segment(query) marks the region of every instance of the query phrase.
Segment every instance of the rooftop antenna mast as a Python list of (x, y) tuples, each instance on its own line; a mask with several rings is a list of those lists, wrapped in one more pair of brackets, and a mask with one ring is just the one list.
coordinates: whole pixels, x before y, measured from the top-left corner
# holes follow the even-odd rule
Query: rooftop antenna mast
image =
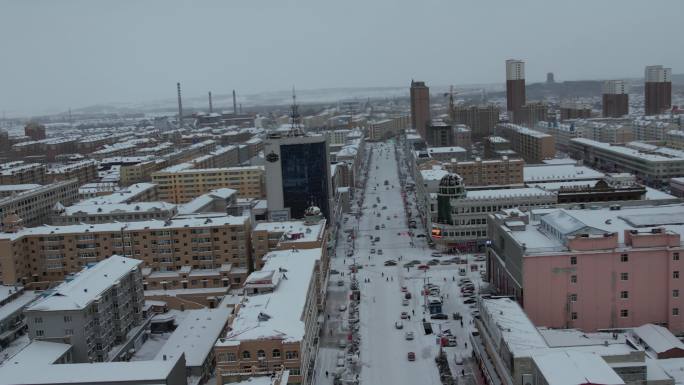
[(291, 121), (291, 125), (290, 136), (299, 136), (303, 134), (300, 124), (300, 116), (298, 110), (298, 106), (296, 102), (296, 97), (295, 88), (293, 85), (292, 92), (292, 102), (290, 114)]
[(233, 113), (235, 116), (238, 112), (237, 109), (236, 94), (235, 90), (233, 89), (232, 93), (233, 99)]
[(210, 114), (213, 113), (212, 95), (211, 91), (208, 92), (209, 106), (209, 112)]
[(454, 95), (458, 94), (458, 93), (454, 91), (453, 85), (451, 85), (450, 88), (449, 93), (447, 93), (443, 96), (448, 96), (449, 103), (448, 104), (449, 109), (448, 113), (449, 117), (452, 122), (454, 121), (454, 109), (455, 105), (454, 100)]

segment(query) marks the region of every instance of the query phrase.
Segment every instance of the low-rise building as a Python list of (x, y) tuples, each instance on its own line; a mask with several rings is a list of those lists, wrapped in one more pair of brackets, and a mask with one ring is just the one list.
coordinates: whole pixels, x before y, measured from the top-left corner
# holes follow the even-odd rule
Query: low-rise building
[[(18, 230), (13, 233), (0, 233), (0, 262), (3, 283), (9, 284), (18, 282), (40, 288), (47, 286), (51, 282), (64, 280), (70, 273), (74, 273), (91, 263), (103, 260), (113, 254), (118, 254), (144, 261), (144, 266), (156, 271), (176, 273), (185, 266), (190, 266), (194, 269), (216, 269), (228, 262), (235, 267), (247, 268), (252, 267), (249, 216), (236, 217), (223, 215), (206, 217), (186, 217), (169, 220), (153, 220), (134, 222), (118, 222), (84, 225), (44, 226)], [(169, 283), (174, 288), (181, 288), (180, 278)]]
[(218, 340), (214, 348), (217, 361), (217, 380), (220, 385), (250, 373), (274, 373), (284, 368), (289, 371), (289, 383), (308, 384), (313, 371), (312, 358), (316, 351), (316, 341), (319, 333), (318, 316), (319, 275), (324, 273), (318, 264), (322, 255), (322, 249), (310, 249), (306, 250), (284, 250), (271, 252), (264, 257), (265, 264), (262, 270), (251, 273), (244, 286), (246, 297), (236, 308), (236, 314), (226, 335)]
[(51, 182), (56, 181), (60, 181), (72, 179), (77, 179), (80, 185), (96, 180), (98, 176), (97, 167), (97, 162), (93, 160), (82, 160), (82, 161), (51, 167), (47, 170), (46, 179)]
[(502, 123), (497, 125), (497, 129), (499, 133), (510, 141), (511, 148), (529, 163), (542, 163), (543, 160), (554, 158), (555, 154), (555, 141), (553, 136), (515, 124)]
[(642, 204), (593, 206), (582, 209), (538, 209), (525, 213), (517, 209), (490, 215), (488, 224), (491, 245), (488, 249), (488, 279), (499, 294), (512, 296), (519, 301), (535, 324), (556, 328), (570, 327), (590, 330), (633, 327), (648, 323), (663, 324), (675, 333), (681, 333), (684, 329), (680, 314), (684, 306), (679, 295), (684, 288), (680, 276), (684, 268), (681, 264), (682, 247), (680, 242), (684, 204), (654, 206)]
[(8, 163), (0, 164), (0, 185), (31, 184), (45, 184), (47, 168), (44, 164), (36, 163), (26, 163), (22, 161), (16, 161)]
[(183, 164), (170, 167), (152, 174), (152, 181), (159, 185), (159, 194), (161, 200), (174, 203), (186, 203), (200, 195), (207, 193), (212, 190), (223, 188), (228, 188), (236, 190), (241, 198), (264, 198), (264, 166), (229, 167), (223, 168), (195, 169)]
[[(70, 204), (78, 198), (78, 180), (74, 180), (62, 181), (42, 186), (10, 196), (0, 198), (0, 218), (2, 219), (3, 231), (11, 231), (12, 227), (17, 225), (28, 226), (36, 226), (49, 223), (51, 213), (53, 208), (57, 203)], [(8, 221), (12, 221), (11, 225)]]
[(108, 361), (110, 353), (115, 345), (125, 342), (129, 331), (143, 323), (142, 311), (144, 300), (141, 269), (142, 261), (114, 255), (98, 263), (91, 267), (87, 267), (47, 293), (48, 294), (25, 309), (29, 335), (32, 340), (42, 340), (68, 343), (73, 347), (72, 354), (74, 362)]
[(327, 255), (327, 242), (328, 234), (326, 230), (326, 221), (322, 220), (318, 222), (314, 222), (301, 220), (292, 220), (294, 221), (276, 222), (260, 222), (255, 225), (252, 231), (252, 243), (253, 255), (256, 270), (262, 269), (264, 264), (263, 256), (274, 250), (305, 249), (320, 248)]
[(467, 157), (467, 150), (461, 147), (454, 146), (456, 147), (428, 147), (427, 150), (428, 155), (433, 159), (443, 161), (465, 161)]
[(670, 178), (684, 176), (684, 151), (665, 147), (660, 147), (639, 142), (631, 142), (624, 146), (615, 145), (582, 138), (571, 139), (569, 153), (573, 158), (582, 160), (587, 165), (611, 172), (627, 172), (633, 174), (644, 184), (657, 187), (668, 183)]

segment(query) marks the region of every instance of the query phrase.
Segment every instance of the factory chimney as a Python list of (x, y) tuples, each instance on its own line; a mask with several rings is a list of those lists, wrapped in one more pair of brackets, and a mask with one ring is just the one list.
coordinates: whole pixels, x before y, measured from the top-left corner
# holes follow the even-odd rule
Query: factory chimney
[(235, 90), (232, 91), (233, 101), (233, 113), (236, 114), (237, 114), (238, 110), (237, 112), (236, 94)]
[(212, 95), (211, 91), (208, 92), (209, 104), (209, 112), (210, 114), (213, 113), (212, 96)]
[(181, 96), (181, 86), (179, 82), (177, 84), (178, 110), (178, 123), (179, 127), (182, 127), (183, 117), (182, 105)]

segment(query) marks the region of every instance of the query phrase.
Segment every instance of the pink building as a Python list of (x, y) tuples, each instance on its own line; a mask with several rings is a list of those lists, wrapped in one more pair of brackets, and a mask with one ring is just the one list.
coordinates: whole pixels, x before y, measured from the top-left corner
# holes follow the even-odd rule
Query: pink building
[(500, 294), (515, 296), (535, 325), (557, 328), (577, 328), (588, 331), (610, 328), (633, 327), (648, 323), (661, 324), (675, 333), (684, 332), (684, 261), (679, 260), (682, 253), (681, 235), (684, 231), (684, 204), (657, 206), (619, 206), (585, 209), (537, 209), (525, 214), (513, 209), (490, 216), (489, 227), (492, 243), (488, 253), (489, 280)]

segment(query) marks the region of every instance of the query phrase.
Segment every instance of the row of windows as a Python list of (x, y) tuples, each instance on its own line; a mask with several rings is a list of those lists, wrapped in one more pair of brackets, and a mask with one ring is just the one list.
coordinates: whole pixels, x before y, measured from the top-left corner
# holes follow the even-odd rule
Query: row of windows
[[(623, 299), (629, 299), (629, 291), (621, 291), (620, 294), (620, 298)], [(578, 295), (575, 293), (569, 295), (569, 298), (571, 302), (576, 302), (578, 299)], [(677, 298), (679, 297), (679, 291), (678, 289), (674, 289), (673, 291), (672, 289), (672, 297)]]
[[(628, 262), (629, 260), (629, 255), (627, 254), (621, 254), (620, 261), (623, 262)], [(675, 261), (679, 261), (680, 257), (678, 252), (676, 252), (672, 254), (672, 260)], [(571, 256), (570, 259), (570, 264), (572, 265), (576, 265), (577, 263), (577, 257), (575, 256)], [(677, 277), (673, 277), (678, 279), (678, 271), (677, 273)]]
[[(231, 352), (223, 353), (219, 356), (220, 361), (229, 362), (237, 361), (236, 354)], [(298, 351), (285, 351), (285, 359), (294, 359), (298, 358)], [(271, 358), (281, 358), (281, 351), (278, 349), (273, 349), (271, 353)], [(246, 350), (241, 353), (242, 359), (251, 359), (251, 352)], [(266, 358), (266, 352), (260, 349), (256, 353), (256, 358)]]

